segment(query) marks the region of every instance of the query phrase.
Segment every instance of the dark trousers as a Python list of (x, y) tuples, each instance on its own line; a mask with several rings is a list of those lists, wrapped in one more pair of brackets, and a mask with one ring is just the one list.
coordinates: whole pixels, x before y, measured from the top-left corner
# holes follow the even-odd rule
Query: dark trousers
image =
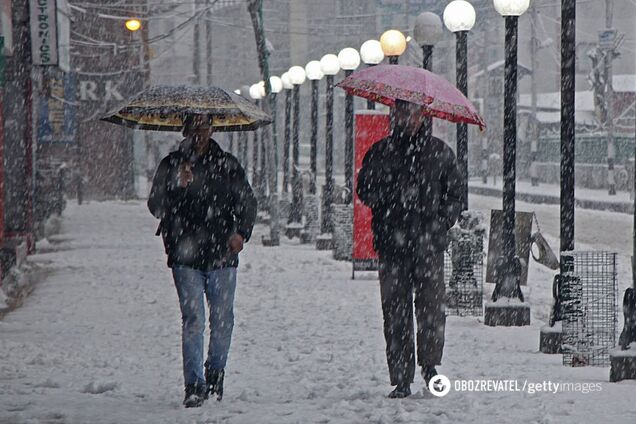
[(412, 383), (415, 371), (415, 350), (413, 312), (413, 303), (415, 307), (415, 316), (417, 323), (417, 362), (420, 366), (441, 364), (444, 343), (445, 315), (444, 253), (440, 252), (423, 255), (405, 255), (380, 258), (380, 280), (381, 298), (384, 321), (384, 334), (386, 342), (386, 352), (391, 384), (396, 385), (403, 382)]

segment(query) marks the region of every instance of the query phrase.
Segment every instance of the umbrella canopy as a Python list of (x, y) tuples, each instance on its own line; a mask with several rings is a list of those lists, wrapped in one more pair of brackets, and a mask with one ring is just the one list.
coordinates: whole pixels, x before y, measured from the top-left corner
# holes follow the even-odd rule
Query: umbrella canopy
[(423, 106), (423, 114), (453, 122), (473, 124), (485, 129), (485, 123), (471, 102), (453, 85), (445, 79), (424, 69), (409, 66), (395, 65), (378, 65), (355, 72), (336, 85), (344, 89), (347, 93), (390, 106), (394, 106), (396, 100), (402, 100)]
[(217, 87), (169, 86), (154, 86), (134, 97), (126, 106), (115, 113), (105, 117), (102, 120), (138, 129), (165, 131), (181, 131), (185, 117), (189, 114), (206, 114), (213, 116), (213, 126), (215, 131), (249, 131), (271, 123), (271, 118), (264, 112), (244, 97)]

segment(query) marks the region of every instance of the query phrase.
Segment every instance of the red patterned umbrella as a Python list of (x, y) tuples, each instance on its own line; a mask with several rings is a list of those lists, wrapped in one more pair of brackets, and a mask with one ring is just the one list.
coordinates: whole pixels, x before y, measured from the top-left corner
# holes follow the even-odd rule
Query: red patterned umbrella
[(344, 89), (350, 94), (368, 99), (389, 106), (394, 106), (396, 100), (402, 100), (423, 106), (422, 112), (426, 115), (457, 123), (465, 123), (477, 125), (482, 129), (486, 126), (484, 121), (470, 101), (453, 85), (443, 78), (422, 68), (398, 65), (378, 65), (355, 72), (336, 85)]

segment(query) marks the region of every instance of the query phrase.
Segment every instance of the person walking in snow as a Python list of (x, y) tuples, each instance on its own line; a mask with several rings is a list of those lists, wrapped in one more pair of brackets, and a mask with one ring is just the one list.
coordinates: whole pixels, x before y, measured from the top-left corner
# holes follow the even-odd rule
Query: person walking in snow
[[(206, 115), (188, 115), (184, 121), (183, 134), (185, 138), (177, 151), (171, 153), (161, 161), (154, 177), (148, 204), (149, 211), (161, 221), (158, 232), (162, 237), (179, 299), (182, 319), (182, 348), (185, 389), (184, 407), (198, 407), (213, 393), (221, 400), (223, 393), (223, 383), (234, 322), (233, 307), (237, 275), (238, 255), (251, 235), (256, 216), (257, 202), (243, 169), (236, 158), (223, 150), (211, 137), (213, 131), (212, 118)], [(210, 337), (207, 357), (204, 365), (205, 296), (209, 311)]]
[(444, 251), (447, 246), (447, 232), (456, 222), (461, 211), (461, 178), (454, 152), (440, 139), (427, 136), (420, 106), (397, 99), (394, 110), (394, 127), (391, 135), (373, 145), (364, 158), (357, 182), (357, 194), (362, 202), (372, 209), (372, 226), (375, 248), (379, 256), (380, 267), (379, 272), (387, 359), (391, 385), (397, 387), (389, 394), (389, 398), (402, 398), (410, 395), (416, 366), (413, 315), (413, 302), (417, 324), (417, 360), (427, 387), (429, 382), (437, 373), (435, 366), (441, 364), (444, 343), (445, 319)]

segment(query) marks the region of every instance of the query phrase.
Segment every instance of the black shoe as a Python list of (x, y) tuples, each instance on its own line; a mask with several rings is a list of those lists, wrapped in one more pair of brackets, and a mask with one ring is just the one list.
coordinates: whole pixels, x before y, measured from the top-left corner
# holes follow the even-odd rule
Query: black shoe
[(207, 397), (207, 385), (199, 384), (189, 384), (185, 386), (185, 397), (183, 403), (186, 408), (199, 407), (203, 405), (204, 401)]
[(401, 398), (405, 398), (411, 395), (410, 384), (398, 384), (396, 388), (387, 396), (390, 398), (398, 399)]
[(221, 401), (223, 396), (224, 369), (217, 370), (215, 369), (206, 369), (205, 374), (206, 382), (208, 389), (206, 395), (206, 399), (208, 393), (211, 395), (217, 394), (217, 401)]
[(427, 365), (422, 367), (422, 369), (421, 374), (425, 382), (426, 386), (427, 390), (428, 389), (430, 381), (438, 374), (434, 366), (430, 365)]

